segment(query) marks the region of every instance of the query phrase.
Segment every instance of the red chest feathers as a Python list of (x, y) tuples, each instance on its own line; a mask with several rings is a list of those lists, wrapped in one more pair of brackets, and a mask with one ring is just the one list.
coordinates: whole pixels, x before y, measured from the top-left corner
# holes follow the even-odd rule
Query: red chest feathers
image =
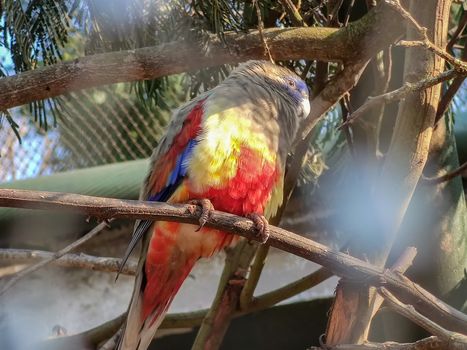
[(278, 180), (280, 175), (276, 164), (270, 163), (263, 160), (253, 151), (250, 148), (242, 147), (240, 153), (236, 175), (222, 188), (211, 188), (197, 197), (210, 199), (215, 209), (232, 213), (238, 215), (245, 215), (251, 213), (263, 214), (265, 206), (270, 198), (273, 189)]

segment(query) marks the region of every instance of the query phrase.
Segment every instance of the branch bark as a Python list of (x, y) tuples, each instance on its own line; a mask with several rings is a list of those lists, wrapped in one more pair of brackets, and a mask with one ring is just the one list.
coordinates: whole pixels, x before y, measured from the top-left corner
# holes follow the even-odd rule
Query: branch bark
[[(383, 343), (367, 342), (363, 344), (343, 344), (329, 347), (325, 350), (455, 350), (448, 347), (451, 345), (446, 341), (439, 338), (435, 336), (431, 336), (417, 341), (413, 343), (408, 343), (386, 342)], [(308, 350), (322, 350), (322, 348), (312, 347)]]
[[(40, 68), (0, 79), (0, 111), (34, 101), (53, 97), (74, 91), (113, 83), (152, 79), (227, 63), (237, 63), (251, 59), (269, 59), (259, 33), (255, 31), (248, 34), (225, 34), (226, 46), (215, 36), (209, 37), (205, 46), (198, 37), (151, 47), (93, 55)], [(360, 20), (351, 23), (343, 29), (327, 28), (306, 28), (268, 29), (263, 31), (264, 39), (267, 43), (274, 60), (315, 59), (322, 61), (351, 61), (357, 57), (366, 58), (379, 51), (401, 34), (400, 15), (384, 3)]]
[[(406, 305), (402, 303), (393, 295), (382, 286), (378, 291), (389, 305), (392, 308), (397, 312), (409, 319), (432, 334), (437, 336), (447, 342), (455, 348), (462, 346), (463, 349), (467, 348), (467, 336), (457, 333), (449, 331), (436, 324), (428, 318), (422, 315), (415, 310), (412, 305)], [(457, 343), (458, 346), (454, 345)]]
[(347, 120), (341, 124), (340, 128), (347, 125), (351, 124), (365, 112), (372, 107), (382, 104), (386, 104), (404, 99), (407, 96), (412, 93), (418, 92), (459, 76), (458, 73), (453, 68), (436, 76), (427, 78), (415, 83), (407, 82), (404, 85), (397, 89), (377, 96), (368, 97), (367, 101), (347, 118)]
[(88, 232), (83, 236), (60, 250), (56, 252), (50, 257), (43, 260), (20, 271), (13, 276), (4, 284), (0, 290), (0, 297), (9, 289), (21, 279), (30, 274), (36, 271), (50, 263), (62, 257), (94, 237), (104, 229), (108, 226), (109, 222), (114, 219), (106, 219), (100, 223)]
[[(399, 300), (412, 305), (422, 314), (429, 317), (435, 322), (447, 329), (465, 334), (467, 329), (467, 316), (439, 300), (422, 288), (401, 275), (375, 267), (363, 261), (346, 254), (335, 251), (323, 245), (280, 228), (270, 225), (270, 234), (267, 244), (324, 266), (337, 275), (362, 284), (378, 286), (383, 286), (396, 296)], [(175, 205), (159, 202), (148, 202), (95, 197), (63, 193), (19, 190), (0, 189), (0, 205), (14, 208), (47, 209), (73, 211), (101, 218), (118, 218), (175, 221), (197, 225), (200, 212), (200, 207), (193, 205)], [(206, 226), (243, 236), (249, 240), (258, 240), (254, 224), (251, 220), (226, 213), (214, 211), (208, 221)]]
[[(369, 237), (355, 241), (350, 250), (355, 256), (367, 258), (369, 262), (380, 267), (384, 266), (403, 219), (427, 159), (440, 91), (440, 85), (410, 95), (400, 105), (390, 146), (378, 179), (375, 184), (375, 194), (369, 199), (374, 202), (376, 208), (374, 214), (378, 219), (378, 225), (383, 228), (374, 242)], [(367, 340), (371, 320), (373, 306), (375, 299), (375, 290), (352, 284), (345, 284), (338, 287), (328, 327), (326, 339), (329, 345), (348, 343), (361, 343)], [(446, 38), (450, 4), (450, 0), (437, 0), (420, 7), (417, 1), (410, 1), (410, 9), (415, 18), (424, 26), (429, 28), (427, 35), (436, 46), (442, 47)], [(426, 49), (416, 48), (406, 52), (404, 75), (405, 81), (420, 81), (427, 77), (438, 75), (443, 69), (444, 63), (442, 59)], [(386, 0), (385, 2), (406, 19), (413, 18), (401, 6), (398, 0)], [(411, 23), (407, 33), (409, 37), (419, 36), (423, 28), (417, 23)]]
[[(22, 262), (21, 263), (40, 260), (46, 260), (53, 259), (50, 263), (56, 266), (87, 269), (95, 271), (108, 272), (118, 272), (121, 261), (119, 258), (103, 257), (94, 256), (82, 253), (76, 254), (69, 253), (64, 255), (58, 259), (54, 259), (54, 253), (52, 252), (39, 250), (17, 249), (0, 249), (0, 261)], [(134, 275), (136, 271), (137, 261), (129, 260), (122, 269), (121, 274), (128, 275)]]

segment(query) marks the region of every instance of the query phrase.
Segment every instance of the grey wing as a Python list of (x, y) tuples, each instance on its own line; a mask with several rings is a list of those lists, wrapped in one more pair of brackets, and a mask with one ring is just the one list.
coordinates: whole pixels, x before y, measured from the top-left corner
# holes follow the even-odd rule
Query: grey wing
[[(174, 111), (172, 119), (167, 128), (167, 131), (152, 154), (148, 172), (142, 188), (140, 192), (140, 200), (167, 201), (178, 186), (176, 182), (167, 186), (162, 191), (152, 198), (149, 197), (150, 188), (149, 184), (151, 176), (161, 156), (165, 154), (171, 147), (175, 136), (179, 134), (188, 115), (198, 103), (208, 97), (212, 90), (211, 91), (200, 95)], [(122, 270), (130, 255), (138, 243), (152, 225), (153, 221), (149, 220), (136, 220), (132, 237), (130, 242), (122, 258), (116, 278), (118, 277)]]

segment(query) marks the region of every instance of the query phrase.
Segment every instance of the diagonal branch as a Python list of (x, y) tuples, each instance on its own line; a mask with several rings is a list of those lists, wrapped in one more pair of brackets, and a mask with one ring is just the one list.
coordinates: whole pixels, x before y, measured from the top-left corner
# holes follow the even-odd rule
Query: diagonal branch
[(467, 169), (467, 162), (465, 162), (457, 168), (445, 174), (439, 176), (431, 177), (422, 177), (422, 184), (433, 184), (433, 185), (442, 183), (448, 181), (449, 181), (458, 176), (463, 174)]
[(386, 104), (404, 99), (406, 97), (410, 94), (426, 89), (451, 79), (455, 78), (459, 73), (452, 69), (433, 77), (424, 79), (415, 83), (407, 82), (401, 87), (397, 89), (381, 95), (368, 98), (366, 102), (354, 112), (353, 112), (349, 118), (339, 126), (339, 128), (351, 124), (364, 113), (364, 112), (373, 107), (380, 104)]
[(401, 40), (395, 45), (409, 48), (414, 47), (422, 47), (427, 49), (433, 52), (437, 55), (442, 58), (446, 61), (452, 64), (452, 65), (457, 72), (462, 75), (467, 75), (467, 63), (451, 55), (434, 44), (427, 38), (419, 41)]
[(307, 27), (306, 23), (300, 14), (299, 10), (296, 7), (292, 1), (293, 0), (280, 0), (281, 3), (288, 15), (294, 26), (299, 27)]
[[(462, 85), (466, 77), (465, 75), (460, 75), (455, 78), (446, 91), (442, 97), (438, 105), (435, 122), (436, 123), (444, 116), (451, 102), (456, 94), (458, 90)], [(461, 61), (467, 61), (467, 41), (465, 41), (463, 51), (461, 57)], [(464, 13), (464, 17), (467, 21), (467, 10)]]
[[(56, 266), (87, 269), (104, 272), (118, 272), (121, 261), (119, 258), (103, 257), (94, 256), (82, 253), (76, 254), (69, 253), (64, 255), (59, 259), (55, 259), (55, 253), (47, 251), (22, 249), (8, 249), (0, 248), (0, 260), (6, 261), (18, 262), (53, 259), (50, 263)], [(137, 261), (129, 260), (124, 266), (120, 274), (129, 275), (134, 275), (136, 271)]]
[(60, 258), (75, 249), (89, 240), (94, 237), (109, 225), (109, 223), (114, 219), (110, 218), (104, 220), (79, 239), (53, 254), (52, 256), (43, 260), (20, 271), (13, 276), (4, 284), (0, 290), (0, 297), (15, 284), (21, 279), (45, 266), (50, 263)]
[(402, 303), (391, 293), (382, 286), (378, 291), (389, 305), (392, 308), (397, 312), (409, 319), (432, 334), (448, 342), (453, 348), (457, 348), (456, 342), (461, 345), (463, 350), (467, 347), (467, 336), (457, 333), (449, 331), (438, 325), (426, 317), (417, 312), (412, 305), (406, 305)]
[[(462, 333), (467, 332), (467, 315), (455, 309), (434, 297), (430, 293), (401, 275), (375, 267), (363, 261), (343, 253), (338, 252), (314, 241), (274, 226), (270, 226), (270, 234), (267, 244), (324, 266), (337, 275), (360, 283), (377, 286), (384, 286), (404, 302), (411, 304), (422, 314), (429, 315), (437, 323), (447, 329)], [(118, 218), (175, 221), (197, 225), (200, 212), (199, 206), (189, 205), (178, 205), (159, 202), (148, 202), (96, 197), (72, 194), (52, 192), (0, 189), (0, 206), (19, 208), (61, 210), (72, 211), (102, 218)], [(206, 226), (243, 236), (249, 240), (258, 240), (255, 225), (251, 220), (226, 213), (214, 211), (208, 220)]]
[[(447, 342), (434, 336), (430, 336), (432, 337), (425, 338), (412, 343), (385, 342), (383, 343), (367, 342), (363, 344), (341, 344), (339, 345), (326, 347), (326, 350), (426, 350), (446, 350), (449, 346), (449, 342)], [(311, 347), (307, 350), (324, 350), (320, 347)]]

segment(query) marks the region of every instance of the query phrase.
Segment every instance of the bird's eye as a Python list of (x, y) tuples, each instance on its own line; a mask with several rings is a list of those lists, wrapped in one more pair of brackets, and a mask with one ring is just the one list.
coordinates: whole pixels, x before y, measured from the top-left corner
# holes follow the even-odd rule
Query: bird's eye
[(294, 80), (288, 80), (287, 82), (288, 86), (292, 88), (292, 89), (296, 89), (296, 84)]

